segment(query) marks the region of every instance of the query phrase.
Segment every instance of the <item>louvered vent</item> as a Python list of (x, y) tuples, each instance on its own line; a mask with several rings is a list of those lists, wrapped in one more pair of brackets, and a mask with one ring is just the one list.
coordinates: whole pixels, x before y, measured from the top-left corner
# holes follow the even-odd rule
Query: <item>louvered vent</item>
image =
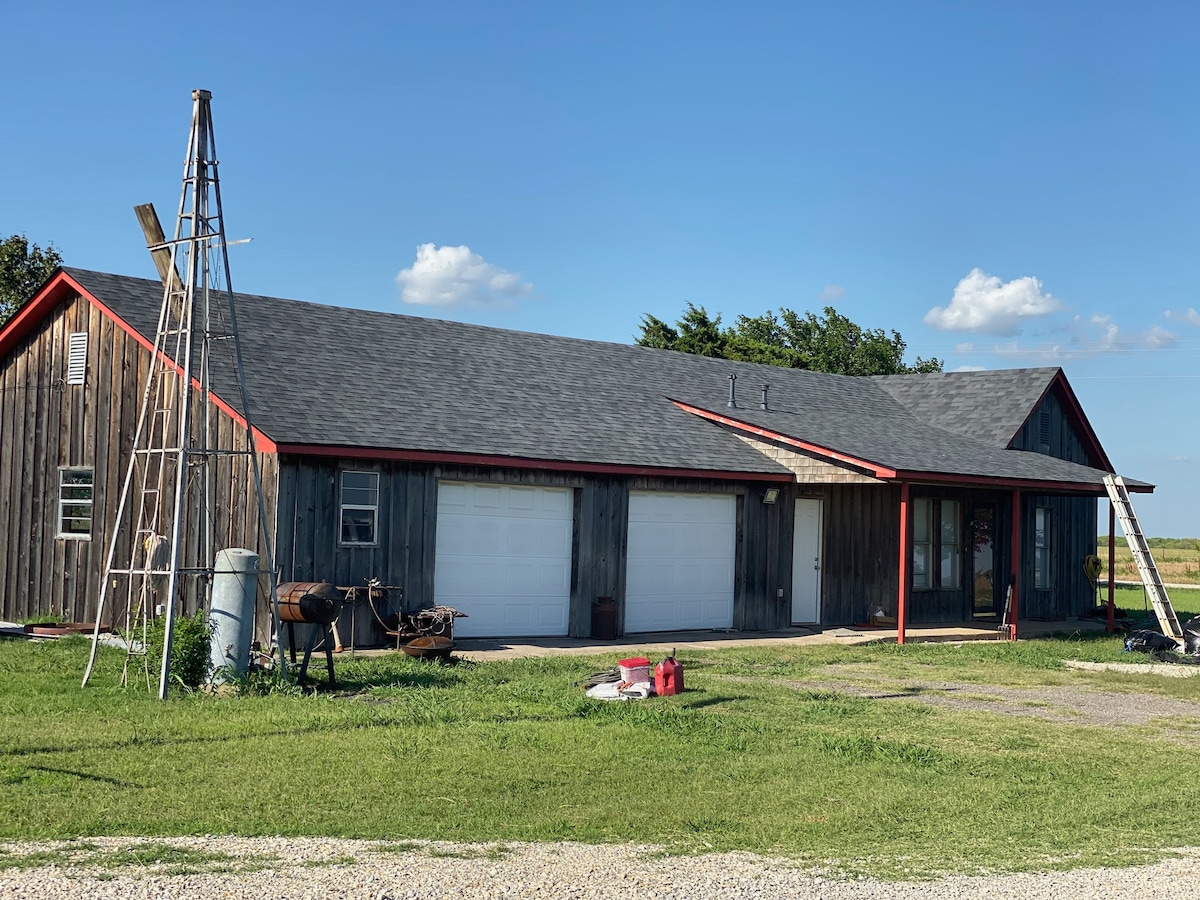
[(85, 378), (87, 355), (87, 345), (88, 333), (70, 333), (69, 338), (68, 352), (67, 385), (84, 385)]
[(1041, 410), (1039, 418), (1039, 443), (1041, 451), (1048, 454), (1050, 450), (1051, 434), (1051, 418), (1049, 410)]

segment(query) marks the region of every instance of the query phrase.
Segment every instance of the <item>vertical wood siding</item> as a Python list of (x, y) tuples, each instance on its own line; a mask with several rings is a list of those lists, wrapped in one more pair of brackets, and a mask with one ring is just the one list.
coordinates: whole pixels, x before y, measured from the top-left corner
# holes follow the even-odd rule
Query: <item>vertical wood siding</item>
[[(60, 615), (72, 621), (93, 621), (151, 354), (87, 301), (75, 296), (62, 304), (0, 362), (0, 619), (15, 621), (46, 615)], [(216, 468), (216, 531), (218, 547), (245, 546), (262, 554), (257, 503), (253, 493), (248, 456), (221, 459)], [(58, 538), (58, 487), (60, 466), (92, 467), (94, 471), (91, 540)], [(74, 332), (88, 333), (87, 369), (84, 385), (65, 385), (68, 335)], [(245, 432), (224, 413), (216, 412), (213, 429), (241, 450), (248, 446)], [(275, 505), (276, 471), (274, 455), (259, 454), (269, 516)], [(198, 516), (186, 525), (184, 559), (193, 563), (198, 559), (200, 534)], [(104, 620), (121, 624), (125, 615), (123, 590), (111, 594)], [(183, 605), (184, 613), (194, 612), (204, 597), (203, 585), (190, 578)], [(130, 503), (122, 542), (115, 555), (119, 564), (129, 559), (134, 503)], [(196, 483), (188, 496), (196, 504), (202, 496), (202, 487)]]
[[(284, 456), (280, 463), (278, 560), (285, 580), (330, 580), (341, 586), (357, 585), (374, 576), (404, 589), (403, 610), (410, 611), (437, 599), (433, 596), (438, 482), (442, 480), (503, 483), (569, 488), (575, 492), (569, 635), (590, 636), (592, 605), (598, 596), (613, 596), (617, 603), (619, 631), (624, 627), (629, 494), (633, 490), (731, 493), (739, 496), (737, 571), (735, 575), (735, 626), (749, 630), (786, 626), (790, 600), (792, 507), (786, 490), (775, 505), (762, 504), (762, 488), (735, 481), (706, 481), (682, 478), (599, 476), (536, 470), (431, 465), (330, 458)], [(369, 548), (339, 545), (339, 474), (342, 469), (369, 469), (380, 473), (378, 544)], [(344, 645), (353, 632), (356, 647), (382, 643), (385, 639), (369, 609), (345, 609), (338, 623)], [(779, 587), (786, 589), (783, 601), (775, 596)], [(392, 612), (401, 606), (392, 599)]]

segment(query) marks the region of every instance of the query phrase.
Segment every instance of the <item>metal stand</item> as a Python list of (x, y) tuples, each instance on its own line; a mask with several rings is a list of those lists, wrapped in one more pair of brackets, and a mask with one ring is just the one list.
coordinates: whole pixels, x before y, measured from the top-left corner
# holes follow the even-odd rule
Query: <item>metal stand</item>
[[(248, 457), (258, 504), (263, 566), (269, 579), (275, 624), (279, 621), (273, 555), (247, 392), (230, 277), (209, 91), (193, 90), (193, 114), (174, 238), (166, 241), (152, 207), (142, 206), (137, 211), (165, 288), (130, 459), (119, 500), (98, 601), (92, 647), (82, 683), (86, 686), (95, 665), (100, 629), (110, 591), (123, 597), (127, 654), (123, 683), (129, 678), (131, 664), (140, 658), (148, 686), (151, 666), (146, 650), (150, 623), (160, 611), (165, 615), (163, 654), (159, 665), (158, 697), (167, 698), (174, 619), (184, 593), (182, 578), (188, 576), (199, 600), (206, 604), (218, 542), (230, 539), (215, 530), (215, 461), (218, 456)], [(217, 348), (230, 353), (246, 432), (245, 449), (218, 445), (209, 367)], [(280, 649), (281, 672), (287, 672)]]
[[(299, 666), (297, 680), (300, 685), (305, 685), (307, 672), (313, 650), (318, 636), (322, 637), (327, 666), (328, 680), (328, 686), (332, 688), (336, 686), (333, 655), (333, 629), (331, 624), (308, 623), (309, 633), (304, 649), (302, 660)], [(295, 623), (289, 621), (287, 625), (291, 660), (292, 664), (296, 665), (296, 650)]]

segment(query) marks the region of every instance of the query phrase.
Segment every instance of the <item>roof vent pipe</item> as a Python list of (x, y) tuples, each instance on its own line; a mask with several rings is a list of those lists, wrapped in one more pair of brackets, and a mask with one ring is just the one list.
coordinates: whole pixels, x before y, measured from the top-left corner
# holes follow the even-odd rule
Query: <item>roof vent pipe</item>
[(761, 386), (762, 394), (762, 398), (760, 406), (762, 410), (769, 410), (768, 401), (768, 396), (769, 384), (764, 384)]
[(727, 406), (731, 408), (738, 408), (735, 392), (736, 374), (730, 374), (729, 379), (729, 397)]

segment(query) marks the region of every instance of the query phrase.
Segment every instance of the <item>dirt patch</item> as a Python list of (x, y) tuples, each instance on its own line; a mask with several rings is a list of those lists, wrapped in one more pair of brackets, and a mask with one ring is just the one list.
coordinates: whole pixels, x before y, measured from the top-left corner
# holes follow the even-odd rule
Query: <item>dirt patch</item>
[[(849, 677), (844, 668), (838, 678), (802, 680), (773, 679), (772, 683), (796, 690), (811, 691), (832, 691), (873, 700), (916, 702), (956, 711), (980, 711), (1003, 715), (1037, 718), (1066, 724), (1112, 727), (1147, 726), (1153, 724), (1164, 729), (1163, 737), (1191, 745), (1200, 744), (1196, 727), (1200, 720), (1200, 701), (1179, 700), (1147, 693), (1103, 691), (1077, 685), (1024, 687), (911, 679), (878, 679)], [(753, 679), (737, 677), (730, 680), (748, 681)]]

